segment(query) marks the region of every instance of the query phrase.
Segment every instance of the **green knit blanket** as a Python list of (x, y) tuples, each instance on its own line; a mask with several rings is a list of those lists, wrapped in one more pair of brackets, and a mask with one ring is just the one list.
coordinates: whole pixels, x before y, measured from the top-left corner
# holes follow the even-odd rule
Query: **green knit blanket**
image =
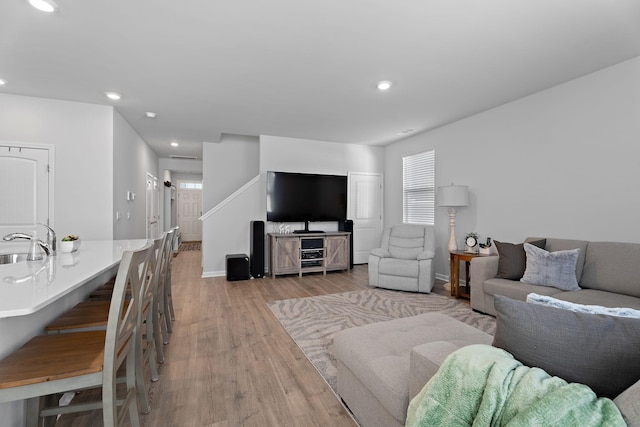
[(410, 403), (405, 427), (447, 426), (507, 426), (511, 427), (530, 426), (626, 426), (618, 409), (610, 399), (598, 398), (587, 385), (573, 383), (569, 384), (563, 379), (551, 376), (541, 369), (524, 366), (504, 350), (485, 345), (471, 345), (463, 348), (451, 354), (444, 362), (438, 371)]

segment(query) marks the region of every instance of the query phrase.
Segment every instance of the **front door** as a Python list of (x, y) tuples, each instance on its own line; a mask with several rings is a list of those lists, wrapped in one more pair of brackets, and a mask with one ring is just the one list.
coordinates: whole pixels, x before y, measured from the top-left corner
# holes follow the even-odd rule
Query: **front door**
[(350, 172), (348, 176), (349, 186), (348, 218), (353, 220), (353, 252), (354, 264), (362, 264), (368, 262), (368, 256), (371, 249), (379, 247), (382, 229), (382, 174), (358, 173), (352, 173)]
[(201, 182), (191, 181), (178, 181), (178, 191), (177, 189), (178, 204), (177, 221), (181, 231), (182, 241), (202, 241), (202, 227), (200, 219), (202, 212), (202, 186)]

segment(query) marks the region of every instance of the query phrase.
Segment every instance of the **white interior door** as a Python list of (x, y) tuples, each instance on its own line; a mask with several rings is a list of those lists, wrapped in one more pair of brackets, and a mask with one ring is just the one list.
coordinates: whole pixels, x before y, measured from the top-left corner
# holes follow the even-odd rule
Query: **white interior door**
[(352, 173), (348, 174), (349, 188), (348, 218), (353, 220), (353, 252), (354, 264), (360, 264), (367, 263), (370, 250), (379, 246), (382, 229), (382, 174)]
[(0, 205), (0, 232), (4, 234), (19, 231), (29, 233), (34, 231), (36, 223), (44, 223), (53, 226), (52, 214), (52, 185), (51, 162), (53, 158), (52, 152), (53, 148), (37, 147), (19, 144), (7, 144), (0, 142)]
[(177, 220), (181, 231), (182, 241), (202, 241), (202, 227), (200, 219), (202, 212), (202, 186), (201, 182), (191, 181), (178, 181), (177, 197), (178, 201)]
[(146, 226), (147, 233), (146, 237), (149, 239), (154, 239), (158, 237), (160, 232), (159, 221), (159, 186), (157, 177), (147, 173), (146, 182)]

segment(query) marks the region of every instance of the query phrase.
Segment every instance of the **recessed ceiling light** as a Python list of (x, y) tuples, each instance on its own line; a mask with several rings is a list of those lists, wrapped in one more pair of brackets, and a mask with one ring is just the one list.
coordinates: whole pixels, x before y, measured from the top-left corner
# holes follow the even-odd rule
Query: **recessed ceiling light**
[(153, 112), (146, 112), (145, 114), (147, 118), (151, 118), (153, 119), (157, 117), (157, 114)]
[(105, 94), (109, 99), (114, 100), (119, 100), (121, 99), (121, 95), (119, 93), (113, 92), (105, 92)]
[(41, 11), (50, 13), (55, 11), (58, 9), (58, 5), (52, 0), (28, 0), (30, 5), (35, 8)]
[(174, 147), (178, 147), (179, 145), (179, 143), (174, 141), (173, 143), (172, 141), (170, 145)]
[(4, 85), (8, 82), (7, 81), (1, 78), (0, 79), (0, 85)]
[(382, 91), (386, 91), (387, 90), (392, 86), (392, 82), (390, 81), (388, 81), (384, 80), (386, 81), (381, 81), (377, 83), (377, 88)]
[(398, 131), (398, 135), (404, 135), (409, 134), (414, 132), (414, 129), (406, 129), (404, 130), (403, 130), (399, 132)]

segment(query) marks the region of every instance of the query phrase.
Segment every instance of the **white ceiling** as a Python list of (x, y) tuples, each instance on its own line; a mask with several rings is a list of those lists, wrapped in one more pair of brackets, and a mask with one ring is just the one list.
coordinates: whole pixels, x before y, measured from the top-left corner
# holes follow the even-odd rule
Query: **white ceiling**
[[(409, 128), (419, 133), (640, 55), (640, 1), (636, 0), (277, 0), (153, 0), (56, 0), (61, 10), (49, 15), (31, 8), (25, 0), (3, 0), (0, 9), (0, 77), (9, 81), (0, 92), (116, 106), (120, 113), (161, 158), (174, 154), (201, 157), (202, 141), (219, 142), (221, 134), (271, 135), (349, 143), (384, 145), (407, 136), (398, 133)], [(375, 82), (387, 79), (395, 83), (390, 91), (378, 92)], [(117, 102), (106, 100), (104, 91), (122, 92), (123, 98)], [(157, 120), (146, 119), (145, 111), (157, 112)], [(179, 149), (168, 146), (172, 139), (181, 142)]]

